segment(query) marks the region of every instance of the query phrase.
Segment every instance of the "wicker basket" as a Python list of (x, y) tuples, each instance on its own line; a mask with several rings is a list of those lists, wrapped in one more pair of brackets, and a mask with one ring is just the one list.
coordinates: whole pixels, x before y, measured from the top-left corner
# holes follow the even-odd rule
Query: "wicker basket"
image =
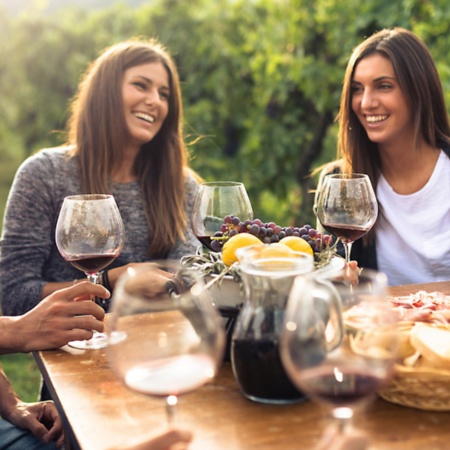
[(450, 411), (450, 371), (430, 368), (412, 368), (402, 365), (396, 365), (394, 378), (387, 387), (378, 394), (386, 401), (408, 407), (430, 411)]

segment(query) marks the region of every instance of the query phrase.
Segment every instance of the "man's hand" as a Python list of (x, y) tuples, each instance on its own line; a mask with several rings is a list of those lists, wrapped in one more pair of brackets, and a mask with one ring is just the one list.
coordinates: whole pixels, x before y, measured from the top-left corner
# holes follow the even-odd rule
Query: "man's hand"
[(23, 316), (11, 318), (14, 331), (10, 346), (12, 351), (30, 352), (31, 351), (58, 348), (74, 340), (84, 340), (89, 339), (93, 336), (92, 329), (101, 332), (105, 329), (103, 324), (104, 310), (90, 299), (92, 295), (104, 298), (109, 298), (110, 294), (103, 286), (84, 281), (73, 286), (56, 291), (44, 299), (34, 308)]
[(47, 402), (29, 403), (19, 402), (14, 408), (4, 413), (4, 419), (10, 422), (16, 426), (23, 429), (30, 430), (35, 437), (43, 442), (47, 443), (54, 440), (59, 448), (63, 445), (64, 439), (63, 427), (61, 419), (53, 402)]

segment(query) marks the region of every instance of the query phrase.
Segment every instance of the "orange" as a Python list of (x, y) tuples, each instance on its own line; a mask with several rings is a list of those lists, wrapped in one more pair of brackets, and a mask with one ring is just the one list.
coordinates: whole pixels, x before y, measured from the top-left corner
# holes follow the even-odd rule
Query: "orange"
[(249, 233), (240, 233), (233, 236), (223, 245), (222, 252), (222, 259), (225, 265), (230, 266), (234, 263), (238, 261), (236, 254), (236, 250), (245, 247), (254, 245), (259, 244), (263, 245), (260, 239), (253, 235)]
[(312, 249), (310, 244), (304, 239), (300, 237), (294, 236), (287, 236), (289, 237), (282, 238), (279, 242), (279, 244), (281, 244), (290, 248), (290, 249), (295, 251), (307, 253), (311, 255), (315, 255)]

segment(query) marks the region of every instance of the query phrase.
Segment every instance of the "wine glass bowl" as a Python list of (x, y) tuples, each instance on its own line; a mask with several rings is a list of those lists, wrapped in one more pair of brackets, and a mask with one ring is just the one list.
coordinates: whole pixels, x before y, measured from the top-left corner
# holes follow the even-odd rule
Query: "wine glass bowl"
[(346, 262), (350, 262), (351, 247), (354, 241), (362, 237), (372, 228), (376, 221), (378, 213), (378, 205), (375, 194), (370, 180), (368, 176), (364, 174), (356, 174), (331, 174), (326, 176), (319, 192), (317, 207), (317, 216), (322, 226), (329, 232), (341, 240), (345, 249)]
[[(198, 272), (191, 268), (184, 267), (172, 261), (161, 261), (144, 268), (130, 268), (119, 279), (112, 299), (110, 332), (112, 337), (107, 352), (110, 364), (117, 377), (130, 389), (150, 396), (165, 397), (169, 423), (173, 422), (174, 410), (178, 396), (196, 389), (213, 379), (217, 372), (223, 356), (225, 337), (219, 316), (212, 303), (201, 276)], [(123, 338), (117, 341), (114, 337), (118, 332)]]
[[(108, 266), (121, 253), (124, 243), (124, 225), (113, 195), (93, 194), (71, 196), (65, 197), (57, 222), (55, 236), (56, 244), (61, 256), (79, 270), (85, 273), (89, 281), (97, 284), (99, 272)], [(106, 346), (107, 338), (104, 333), (95, 332), (91, 340), (70, 342), (69, 345), (76, 348), (85, 349), (102, 348)]]
[(391, 378), (399, 349), (400, 337), (398, 327), (398, 318), (387, 300), (385, 291), (387, 283), (385, 275), (377, 272), (364, 269), (357, 285), (351, 285), (342, 277), (316, 277), (312, 276), (298, 277), (295, 281), (289, 297), (284, 326), (281, 336), (281, 356), (287, 372), (294, 384), (314, 400), (331, 408), (333, 417), (337, 419), (342, 433), (347, 423), (354, 413), (368, 403), (375, 395)]
[(253, 210), (247, 193), (245, 187), (242, 182), (222, 181), (201, 183), (194, 202), (191, 218), (191, 225), (194, 234), (197, 238), (204, 246), (213, 251), (218, 251), (220, 247), (216, 247), (212, 238), (216, 232), (219, 232), (224, 222), (224, 218), (230, 215), (237, 217), (242, 221), (253, 220)]

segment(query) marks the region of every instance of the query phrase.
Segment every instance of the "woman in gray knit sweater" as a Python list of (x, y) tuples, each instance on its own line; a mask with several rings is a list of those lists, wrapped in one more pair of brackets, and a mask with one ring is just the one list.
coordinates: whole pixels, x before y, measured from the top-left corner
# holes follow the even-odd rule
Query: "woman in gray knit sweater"
[(175, 258), (194, 253), (199, 243), (193, 234), (188, 220), (198, 185), (198, 177), (187, 165), (187, 155), (182, 136), (182, 104), (177, 70), (169, 54), (156, 42), (128, 41), (110, 47), (92, 63), (79, 87), (79, 92), (73, 103), (68, 126), (68, 140), (65, 146), (40, 151), (22, 164), (15, 177), (8, 199), (0, 250), (1, 303), (4, 314), (13, 315), (23, 314), (56, 289), (71, 285), (75, 279), (83, 278), (82, 273), (63, 260), (55, 246), (55, 227), (62, 202), (66, 196), (84, 193), (110, 193), (114, 195), (125, 225), (126, 239), (122, 253), (109, 268), (108, 277), (111, 288), (128, 264), (143, 263), (159, 258)]

